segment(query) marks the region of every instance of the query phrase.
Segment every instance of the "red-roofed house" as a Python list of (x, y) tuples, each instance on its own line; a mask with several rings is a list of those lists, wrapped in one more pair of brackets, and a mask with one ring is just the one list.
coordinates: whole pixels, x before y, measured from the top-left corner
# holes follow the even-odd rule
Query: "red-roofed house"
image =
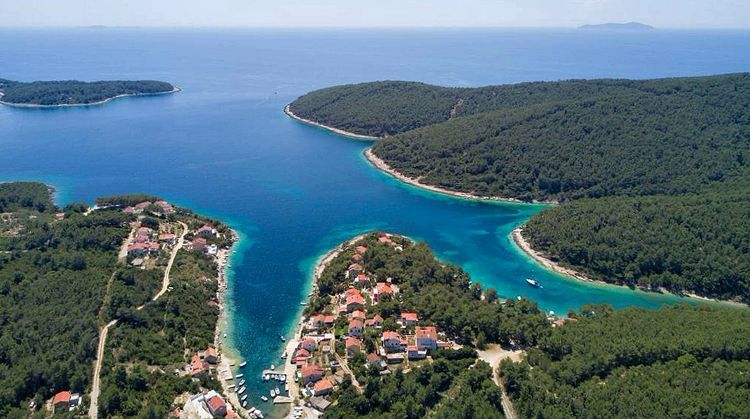
[(359, 273), (356, 277), (353, 282), (355, 286), (360, 287), (364, 287), (369, 285), (370, 281), (368, 276), (364, 273)]
[(323, 368), (318, 365), (311, 364), (313, 365), (308, 365), (303, 367), (301, 372), (303, 379), (303, 384), (306, 385), (317, 381), (321, 379), (324, 373)]
[(351, 318), (354, 319), (358, 319), (365, 320), (366, 318), (365, 312), (360, 310), (356, 310), (351, 313)]
[(333, 384), (327, 379), (323, 379), (314, 384), (313, 390), (313, 396), (323, 396), (329, 394), (333, 391)]
[(64, 411), (68, 411), (70, 403), (71, 397), (71, 391), (62, 391), (55, 394), (52, 403), (54, 412)]
[(427, 354), (427, 352), (428, 351), (419, 349), (416, 345), (409, 345), (407, 348), (407, 355), (410, 360), (418, 359), (422, 359), (426, 358)]
[(378, 238), (379, 242), (383, 244), (388, 244), (392, 243), (392, 240), (387, 235), (383, 235)]
[(209, 411), (212, 415), (222, 417), (227, 414), (227, 409), (225, 401), (217, 394), (207, 400), (206, 403), (209, 409)]
[(206, 238), (214, 238), (216, 234), (216, 230), (211, 226), (207, 224), (197, 230), (197, 234)]
[(136, 208), (143, 209), (149, 206), (152, 203), (149, 201), (143, 201), (135, 205)]
[(361, 319), (352, 319), (349, 321), (348, 332), (348, 336), (361, 337), (364, 330), (364, 321)]
[(326, 315), (324, 319), (324, 322), (326, 326), (330, 326), (334, 324), (336, 320), (336, 316), (332, 315)]
[(367, 247), (360, 245), (361, 246), (357, 246), (355, 250), (356, 250), (357, 253), (361, 254), (366, 252), (367, 251)]
[(344, 293), (346, 298), (353, 296), (360, 296), (362, 295), (360, 290), (356, 288), (349, 288), (344, 291)]
[(346, 276), (348, 278), (354, 277), (360, 273), (363, 269), (361, 265), (357, 263), (354, 263), (349, 266)]
[(204, 360), (202, 360), (198, 354), (194, 354), (190, 367), (190, 374), (193, 378), (209, 371), (210, 365)]
[(158, 237), (158, 241), (166, 242), (172, 244), (174, 243), (176, 237), (175, 234), (167, 233), (163, 233), (165, 234), (160, 234)]
[(150, 243), (148, 248), (150, 253), (153, 254), (154, 254), (158, 253), (160, 249), (160, 245), (158, 243), (154, 242), (152, 243)]
[(357, 338), (353, 337), (346, 338), (346, 354), (347, 358), (351, 358), (360, 352), (361, 348), (361, 340)]
[(210, 346), (201, 354), (201, 358), (202, 358), (207, 362), (211, 364), (216, 364), (218, 359), (216, 348), (212, 346)]
[(380, 300), (381, 296), (387, 294), (392, 296), (394, 293), (393, 289), (390, 284), (382, 282), (378, 282), (373, 290), (373, 299), (376, 303)]
[(316, 314), (311, 317), (310, 322), (310, 328), (315, 329), (319, 329), (324, 327), (325, 325), (325, 316), (322, 314)]
[(368, 327), (378, 327), (376, 328), (382, 327), (383, 322), (383, 318), (379, 315), (377, 315), (371, 319), (367, 319), (364, 324)]
[(352, 262), (356, 263), (360, 263), (361, 262), (363, 258), (362, 257), (359, 253), (355, 253), (352, 257)]
[(407, 326), (414, 326), (417, 324), (418, 320), (418, 316), (416, 312), (402, 312), (400, 318), (402, 325)]
[(416, 327), (415, 332), (416, 344), (419, 349), (434, 350), (437, 348), (437, 334), (435, 326), (429, 326), (427, 327)]
[(373, 367), (378, 368), (378, 370), (382, 370), (385, 366), (383, 361), (380, 357), (380, 356), (375, 353), (371, 353), (367, 355), (366, 361), (367, 365)]
[(311, 352), (315, 350), (317, 346), (317, 344), (316, 340), (310, 337), (305, 337), (300, 343), (300, 347), (305, 349), (306, 350)]
[(347, 312), (351, 312), (355, 310), (363, 310), (365, 302), (363, 297), (360, 295), (354, 295), (346, 298), (346, 306)]
[(302, 366), (306, 364), (311, 355), (309, 351), (303, 348), (299, 348), (295, 353), (295, 363), (298, 367)]
[(140, 256), (144, 254), (148, 251), (149, 247), (147, 244), (143, 243), (136, 243), (128, 246), (127, 251), (129, 256)]
[(401, 352), (404, 350), (404, 346), (402, 344), (403, 339), (397, 332), (391, 331), (385, 331), (382, 335), (383, 346), (386, 352)]
[(197, 251), (201, 251), (201, 252), (205, 250), (207, 243), (206, 239), (201, 237), (199, 237), (193, 239), (192, 244), (193, 249)]

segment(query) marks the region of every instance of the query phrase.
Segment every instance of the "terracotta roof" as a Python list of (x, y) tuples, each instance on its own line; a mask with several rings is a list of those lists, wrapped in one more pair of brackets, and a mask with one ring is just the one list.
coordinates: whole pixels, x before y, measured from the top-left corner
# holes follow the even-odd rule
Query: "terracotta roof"
[(175, 234), (167, 233), (163, 233), (165, 234), (160, 234), (158, 238), (160, 240), (170, 240), (175, 238), (176, 237)]
[(376, 362), (380, 361), (380, 357), (375, 353), (371, 353), (367, 355), (367, 362), (373, 363)]
[(365, 319), (366, 317), (365, 313), (363, 311), (359, 310), (355, 310), (354, 312), (353, 310), (351, 317), (355, 319), (357, 318), (361, 319)]
[(215, 395), (206, 401), (211, 411), (214, 412), (223, 407), (224, 407), (225, 409), (226, 405), (224, 401), (219, 395)]
[(351, 270), (356, 270), (360, 271), (362, 270), (362, 266), (357, 263), (354, 263), (350, 265), (348, 269)]
[(306, 358), (310, 356), (310, 352), (307, 349), (303, 348), (299, 348), (296, 352), (296, 358), (298, 358), (302, 357)]
[(209, 346), (204, 353), (204, 357), (211, 356), (217, 357), (217, 352), (215, 347)]
[(347, 306), (351, 304), (359, 304), (364, 305), (364, 298), (360, 295), (354, 295), (347, 298), (346, 303)]
[(435, 326), (429, 326), (427, 327), (416, 327), (415, 334), (418, 339), (428, 338), (433, 340), (437, 340), (437, 334)]
[(382, 339), (384, 340), (395, 339), (399, 340), (402, 338), (401, 337), (397, 332), (393, 331), (385, 331), (384, 333), (383, 331)]
[(361, 253), (365, 253), (367, 251), (367, 247), (363, 246), (357, 246), (356, 249), (357, 252), (361, 254)]
[(418, 319), (417, 313), (415, 312), (402, 312), (401, 315), (401, 319), (407, 321), (415, 321), (415, 323)]
[(361, 340), (357, 338), (351, 337), (350, 337), (346, 339), (346, 347), (348, 348), (354, 346), (360, 347), (361, 345)]
[(364, 321), (361, 319), (351, 319), (349, 322), (349, 326), (348, 326), (350, 330), (355, 328), (362, 329), (364, 326)]
[(355, 288), (348, 288), (345, 292), (346, 297), (350, 297), (356, 295), (362, 296), (361, 295), (361, 293), (359, 289)]
[(379, 322), (383, 322), (384, 319), (378, 314), (373, 317), (373, 320)]
[(326, 323), (334, 323), (336, 318), (334, 315), (326, 315), (324, 321)]
[(55, 405), (59, 403), (70, 403), (71, 393), (70, 391), (62, 391), (60, 392), (56, 393), (53, 399), (53, 405)]
[(314, 384), (313, 390), (317, 393), (318, 392), (332, 389), (333, 387), (332, 383), (327, 379), (323, 379)]
[(323, 369), (319, 365), (311, 364), (313, 365), (308, 365), (302, 368), (302, 375), (303, 377), (307, 377), (312, 375), (321, 374), (323, 373)]

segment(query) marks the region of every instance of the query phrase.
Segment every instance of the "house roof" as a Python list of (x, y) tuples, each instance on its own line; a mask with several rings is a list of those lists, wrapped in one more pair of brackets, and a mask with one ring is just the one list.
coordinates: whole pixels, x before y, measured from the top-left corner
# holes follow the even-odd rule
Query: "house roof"
[(307, 365), (302, 368), (302, 375), (303, 377), (307, 377), (313, 375), (318, 375), (323, 373), (323, 368), (318, 365), (312, 364), (311, 365)]
[(350, 337), (346, 339), (346, 347), (348, 348), (354, 346), (358, 347), (361, 346), (361, 340), (357, 338), (351, 337)]
[(357, 246), (356, 249), (357, 253), (365, 253), (367, 251), (367, 247), (363, 246), (359, 245), (361, 246)]
[(354, 310), (352, 313), (351, 317), (357, 319), (355, 318), (365, 319), (366, 317), (364, 311), (358, 310)]
[(60, 391), (54, 395), (53, 401), (53, 405), (60, 403), (70, 403), (71, 393), (70, 391)]
[(399, 340), (402, 338), (401, 337), (397, 332), (393, 331), (384, 331), (382, 337), (383, 340), (395, 339)]
[(358, 262), (362, 260), (362, 256), (358, 253), (356, 253), (352, 256), (352, 260), (356, 262)]
[(351, 319), (349, 322), (349, 329), (358, 328), (358, 329), (362, 329), (364, 326), (364, 321), (361, 319)]
[(324, 319), (324, 322), (327, 323), (334, 323), (336, 318), (334, 315), (326, 315)]
[(362, 296), (361, 295), (361, 293), (359, 289), (355, 288), (348, 288), (345, 292), (346, 297), (350, 297), (356, 295)]
[(317, 345), (317, 344), (316, 340), (310, 337), (307, 337), (303, 339), (301, 343), (305, 345)]
[(378, 314), (377, 314), (373, 317), (373, 321), (382, 322), (383, 322), (384, 319)]
[(380, 357), (375, 353), (371, 353), (367, 355), (367, 362), (373, 363), (376, 362), (380, 361)]
[(415, 334), (418, 339), (422, 339), (429, 338), (427, 339), (437, 340), (437, 334), (435, 326), (428, 326), (426, 327), (416, 327)]
[(346, 305), (355, 304), (359, 304), (363, 305), (364, 303), (364, 298), (360, 295), (352, 295), (354, 296), (349, 296), (346, 301)]
[(357, 263), (354, 263), (350, 265), (348, 269), (351, 270), (356, 270), (360, 271), (362, 270), (362, 266), (361, 265)]
[(223, 399), (218, 395), (214, 395), (214, 396), (210, 398), (207, 400), (207, 404), (212, 412), (214, 412), (223, 407), (226, 408), (226, 405)]
[(302, 357), (306, 358), (310, 356), (310, 352), (307, 349), (303, 348), (299, 348), (296, 352), (296, 358), (298, 358)]
[(207, 242), (205, 238), (199, 237), (198, 238), (194, 238), (192, 242), (194, 243), (192, 244), (201, 244), (205, 245)]
[(323, 379), (314, 384), (313, 390), (316, 392), (322, 391), (329, 390), (333, 388), (333, 384), (327, 379)]
[(165, 234), (160, 234), (158, 238), (160, 240), (170, 240), (175, 238), (176, 237), (175, 234), (167, 233), (163, 233)]
[(204, 357), (208, 356), (212, 356), (216, 357), (217, 355), (216, 347), (210, 346), (204, 351)]
[(402, 312), (401, 315), (401, 319), (405, 320), (406, 321), (417, 321), (418, 319), (417, 313), (415, 312)]

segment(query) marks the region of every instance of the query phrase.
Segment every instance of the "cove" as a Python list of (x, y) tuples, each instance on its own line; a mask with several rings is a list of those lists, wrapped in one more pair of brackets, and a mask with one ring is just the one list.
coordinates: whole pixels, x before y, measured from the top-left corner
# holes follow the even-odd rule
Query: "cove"
[[(15, 80), (106, 79), (159, 79), (178, 85), (184, 91), (168, 96), (119, 99), (100, 107), (45, 110), (0, 107), (0, 180), (40, 180), (58, 187), (58, 202), (91, 201), (97, 196), (145, 191), (225, 221), (240, 233), (241, 239), (232, 258), (227, 297), (229, 338), (237, 354), (248, 361), (249, 391), (252, 405), (262, 405), (258, 398), (268, 390), (258, 379), (261, 370), (278, 361), (282, 346), (278, 336), (292, 329), (310, 284), (312, 267), (321, 255), (352, 236), (376, 228), (426, 241), (441, 259), (461, 265), (476, 280), (506, 296), (524, 295), (538, 302), (542, 308), (560, 313), (587, 303), (607, 302), (617, 307), (636, 306), (653, 307), (686, 299), (573, 281), (545, 270), (521, 253), (510, 240), (510, 231), (544, 207), (535, 205), (473, 202), (426, 192), (401, 183), (371, 167), (361, 154), (369, 145), (293, 121), (281, 111), (286, 104), (307, 91), (335, 84), (384, 79), (406, 79), (453, 86), (465, 86), (569, 78), (620, 77), (643, 78), (743, 71), (750, 68), (748, 32), (716, 31), (657, 31), (646, 33), (583, 33), (573, 30), (381, 30), (377, 31), (151, 30), (124, 29), (16, 30), (0, 30), (1, 77)], [(528, 275), (536, 277), (545, 287), (536, 291), (523, 282)]]

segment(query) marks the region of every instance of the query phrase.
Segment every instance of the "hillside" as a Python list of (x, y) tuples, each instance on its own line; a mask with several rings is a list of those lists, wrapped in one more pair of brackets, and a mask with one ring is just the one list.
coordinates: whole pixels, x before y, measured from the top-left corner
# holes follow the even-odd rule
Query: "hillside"
[(0, 79), (0, 101), (5, 104), (47, 106), (96, 104), (122, 95), (146, 95), (174, 92), (176, 87), (166, 82), (146, 80), (130, 81), (107, 81), (85, 82), (72, 80), (66, 81), (44, 81), (22, 82)]
[[(465, 89), (443, 88), (406, 82), (377, 82), (331, 88), (307, 94), (291, 104), (296, 111), (312, 119), (325, 114), (325, 122), (339, 128), (388, 136), (374, 145), (371, 152), (395, 171), (425, 185), (481, 196), (564, 202), (560, 207), (548, 209), (533, 217), (523, 235), (538, 250), (553, 259), (604, 281), (648, 288), (665, 288), (679, 292), (692, 291), (702, 295), (747, 301), (750, 284), (746, 245), (741, 237), (743, 225), (734, 218), (746, 211), (747, 203), (736, 197), (750, 192), (750, 73), (713, 76), (648, 80), (580, 80), (532, 83)], [(645, 218), (641, 212), (620, 209), (644, 206), (655, 216)], [(659, 208), (681, 212), (679, 217), (659, 212)], [(713, 235), (715, 225), (728, 228)], [(392, 96), (398, 107), (386, 106)], [(716, 191), (716, 196), (694, 197)], [(398, 95), (405, 88), (410, 94)], [(381, 121), (397, 121), (390, 125)]]
[(501, 369), (504, 385), (521, 417), (598, 417), (621, 418), (686, 417), (749, 417), (750, 380), (750, 311), (741, 309), (712, 306), (695, 307), (679, 305), (653, 311), (632, 308), (614, 312), (607, 306), (587, 307), (579, 318), (553, 330), (521, 363), (503, 362)]

